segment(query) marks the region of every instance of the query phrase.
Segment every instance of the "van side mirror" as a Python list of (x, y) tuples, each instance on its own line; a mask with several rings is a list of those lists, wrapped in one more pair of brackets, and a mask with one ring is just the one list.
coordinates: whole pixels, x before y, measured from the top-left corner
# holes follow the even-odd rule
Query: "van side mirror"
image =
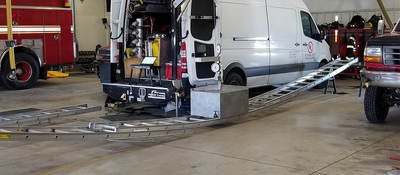
[(326, 39), (326, 36), (324, 32), (320, 32), (322, 33), (318, 33), (314, 35), (314, 39), (320, 41), (322, 41)]
[(319, 36), (319, 40), (321, 41), (326, 39), (326, 35), (325, 31), (324, 31), (320, 33)]

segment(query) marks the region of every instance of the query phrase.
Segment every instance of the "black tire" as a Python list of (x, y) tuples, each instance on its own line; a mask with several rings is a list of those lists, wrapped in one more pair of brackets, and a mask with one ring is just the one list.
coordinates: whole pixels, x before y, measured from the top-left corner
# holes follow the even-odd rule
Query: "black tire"
[(385, 94), (387, 89), (382, 87), (375, 87), (371, 86), (366, 89), (364, 99), (364, 109), (367, 120), (371, 123), (384, 123), (387, 117), (389, 109), (390, 106), (386, 103), (385, 102)]
[(244, 78), (239, 74), (235, 72), (232, 72), (228, 74), (225, 81), (224, 80), (224, 84), (229, 85), (244, 86), (246, 85), (245, 82)]
[[(314, 89), (321, 89), (325, 88), (328, 84), (329, 79), (328, 81), (327, 79), (327, 81), (325, 81), (321, 83), (314, 87)], [(324, 60), (322, 61), (321, 61), (318, 68), (320, 68), (327, 64), (328, 64), (328, 62)]]
[(17, 79), (18, 80), (12, 80), (8, 77), (11, 71), (8, 57), (5, 58), (1, 67), (0, 74), (0, 81), (3, 86), (8, 89), (12, 90), (27, 89), (32, 87), (36, 84), (39, 77), (39, 73), (40, 73), (38, 62), (34, 59), (34, 57), (28, 54), (24, 53), (16, 53), (15, 56)]

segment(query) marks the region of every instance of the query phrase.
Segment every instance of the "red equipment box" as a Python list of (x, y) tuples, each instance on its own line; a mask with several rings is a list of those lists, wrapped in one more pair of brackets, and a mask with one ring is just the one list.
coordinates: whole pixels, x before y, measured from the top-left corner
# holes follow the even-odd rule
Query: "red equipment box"
[[(166, 63), (165, 64), (166, 68), (165, 69), (165, 79), (171, 79), (173, 78), (172, 73), (172, 63), (170, 62)], [(177, 79), (181, 79), (182, 72), (181, 63), (178, 63), (177, 68)]]

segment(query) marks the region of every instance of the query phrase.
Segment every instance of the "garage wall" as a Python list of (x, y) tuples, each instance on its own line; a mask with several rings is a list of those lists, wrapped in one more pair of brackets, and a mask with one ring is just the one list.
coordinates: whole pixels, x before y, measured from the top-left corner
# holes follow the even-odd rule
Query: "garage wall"
[[(366, 21), (374, 14), (379, 15), (383, 15), (376, 0), (304, 0), (305, 4), (306, 3), (313, 15), (313, 16), (318, 24), (326, 23), (330, 23), (334, 21), (335, 16), (338, 15), (339, 17), (339, 22), (346, 24), (349, 22), (354, 15), (361, 15)], [(384, 3), (393, 23), (395, 23), (400, 16), (400, 0), (383, 0)]]
[(108, 39), (109, 33), (108, 26), (106, 29), (102, 22), (101, 18), (108, 18), (109, 14), (106, 11), (106, 5), (105, 0), (75, 0), (75, 15), (76, 15), (75, 19), (76, 35), (79, 47), (79, 51), (90, 51), (90, 50), (94, 51), (97, 44), (103, 45), (107, 45), (109, 43)]

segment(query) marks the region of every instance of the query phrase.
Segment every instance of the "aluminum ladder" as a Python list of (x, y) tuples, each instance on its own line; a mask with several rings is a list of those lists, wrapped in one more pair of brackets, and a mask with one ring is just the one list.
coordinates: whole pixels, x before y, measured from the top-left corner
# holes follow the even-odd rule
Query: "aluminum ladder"
[(333, 61), (318, 69), (318, 70), (284, 85), (276, 89), (249, 99), (249, 112), (253, 112), (257, 110), (269, 107), (275, 105), (279, 104), (289, 99), (294, 97), (300, 93), (304, 91), (312, 88), (328, 80), (338, 74), (342, 72), (354, 64), (358, 62), (358, 58), (347, 60), (342, 60), (338, 59)]
[(48, 126), (50, 127), (9, 127), (5, 126), (0, 128), (0, 141), (8, 141), (12, 140), (27, 141), (39, 141), (76, 140), (88, 141), (95, 140), (122, 141), (141, 141), (150, 142), (160, 139), (167, 139), (181, 137), (190, 135), (194, 133), (195, 129), (227, 122), (233, 120), (237, 120), (237, 118), (221, 119), (212, 119), (192, 116), (190, 117), (179, 117), (148, 120), (141, 120), (122, 122), (98, 123), (91, 122), (86, 126), (59, 127)]
[[(101, 106), (90, 107), (86, 104), (81, 104), (83, 105), (79, 105), (63, 107), (54, 109), (44, 110), (36, 110), (29, 112), (24, 112), (24, 110), (21, 110), (21, 112), (17, 112), (12, 114), (1, 114), (0, 117), (0, 126), (15, 125), (35, 125), (40, 124), (44, 122), (50, 122), (51, 119), (67, 116), (80, 114), (92, 112), (101, 110)], [(5, 113), (7, 112), (2, 112)]]

